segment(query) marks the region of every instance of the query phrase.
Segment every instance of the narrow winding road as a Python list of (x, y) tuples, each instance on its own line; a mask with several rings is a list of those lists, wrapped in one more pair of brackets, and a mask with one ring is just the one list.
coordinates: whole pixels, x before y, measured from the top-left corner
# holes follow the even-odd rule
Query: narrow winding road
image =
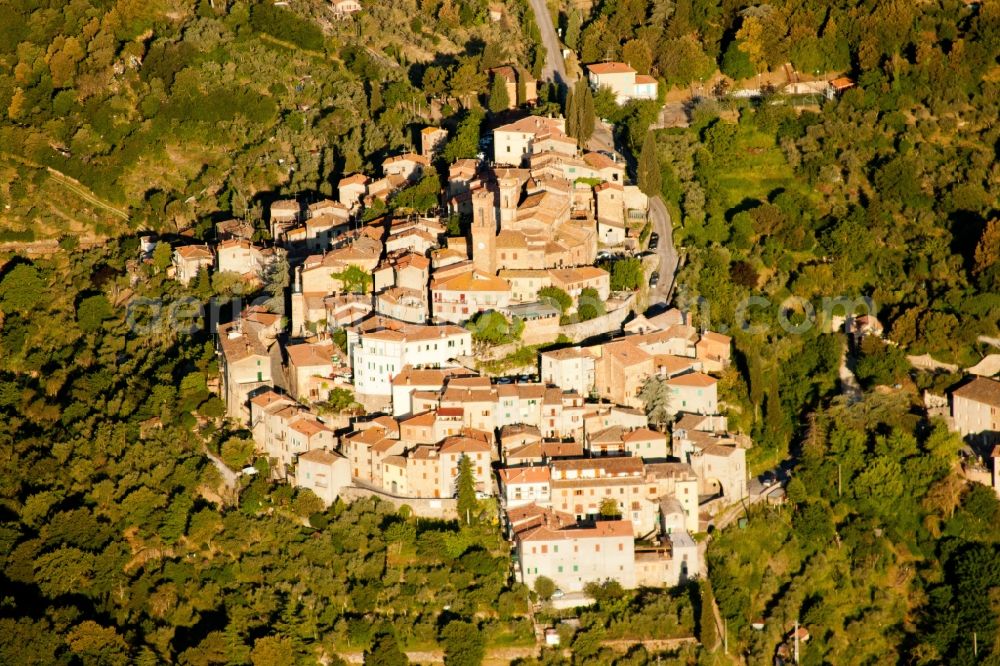
[[(655, 251), (659, 259), (658, 273), (660, 278), (657, 286), (649, 289), (648, 308), (661, 308), (669, 304), (680, 259), (672, 237), (672, 224), (671, 217), (662, 199), (658, 196), (650, 199), (648, 214), (653, 230), (659, 237), (658, 247)], [(609, 152), (618, 156), (619, 160), (627, 161), (627, 157), (617, 148), (612, 128), (607, 124), (599, 120), (595, 125), (594, 132), (587, 144), (586, 149), (593, 151)]]
[(568, 81), (565, 70), (561, 47), (554, 25), (545, 0), (529, 0), (541, 36), (542, 42), (546, 50), (546, 57), (541, 77), (542, 80), (548, 80), (561, 85), (567, 85)]
[(650, 289), (649, 296), (649, 305), (668, 304), (672, 292), (679, 263), (679, 256), (672, 237), (672, 224), (670, 216), (661, 198), (657, 196), (650, 199), (649, 206), (649, 218), (652, 224), (653, 231), (659, 236), (658, 246), (656, 252), (660, 259), (659, 268), (659, 281), (656, 287)]

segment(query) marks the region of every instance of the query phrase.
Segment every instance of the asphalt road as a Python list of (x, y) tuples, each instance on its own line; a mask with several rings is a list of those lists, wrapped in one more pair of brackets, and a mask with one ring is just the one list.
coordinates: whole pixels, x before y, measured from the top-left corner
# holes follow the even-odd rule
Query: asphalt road
[[(653, 231), (659, 235), (658, 247), (655, 251), (659, 258), (659, 281), (657, 286), (649, 290), (648, 308), (663, 309), (669, 302), (679, 262), (679, 256), (672, 237), (672, 222), (668, 210), (660, 197), (654, 197), (649, 202), (649, 218), (652, 223)], [(587, 144), (587, 149), (594, 151), (607, 151), (617, 154), (622, 161), (626, 158), (617, 149), (611, 127), (598, 120), (593, 134)]]
[(549, 80), (559, 84), (568, 84), (560, 43), (550, 14), (547, 7), (545, 0), (529, 0), (546, 52), (546, 58), (540, 79)]
[(649, 218), (652, 223), (653, 231), (659, 235), (659, 242), (656, 252), (660, 258), (659, 269), (659, 281), (656, 287), (649, 290), (649, 307), (668, 303), (678, 267), (679, 257), (672, 236), (672, 225), (670, 216), (661, 198), (657, 196), (649, 200)]

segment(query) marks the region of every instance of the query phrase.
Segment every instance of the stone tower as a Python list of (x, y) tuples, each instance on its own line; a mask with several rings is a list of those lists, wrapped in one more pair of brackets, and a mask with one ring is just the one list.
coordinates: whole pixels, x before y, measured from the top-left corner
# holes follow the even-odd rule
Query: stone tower
[(498, 178), (500, 221), (500, 227), (504, 228), (507, 224), (516, 220), (517, 207), (520, 199), (520, 180), (516, 175), (504, 174), (500, 174)]
[(479, 188), (472, 193), (473, 218), (471, 229), (471, 250), (474, 267), (490, 275), (496, 275), (496, 242), (497, 226), (494, 202), (494, 193), (485, 188)]

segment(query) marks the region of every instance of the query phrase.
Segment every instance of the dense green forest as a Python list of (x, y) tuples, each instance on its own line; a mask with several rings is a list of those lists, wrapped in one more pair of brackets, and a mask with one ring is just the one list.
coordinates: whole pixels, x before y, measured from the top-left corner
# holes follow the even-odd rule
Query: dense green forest
[[(967, 485), (953, 463), (961, 442), (940, 423), (924, 423), (911, 412), (905, 398), (873, 394), (855, 405), (837, 402), (811, 416), (800, 461), (787, 488), (791, 507), (756, 509), (746, 530), (727, 530), (710, 546), (708, 563), (717, 601), (732, 633), (731, 640), (747, 651), (753, 663), (764, 663), (796, 618), (813, 636), (803, 652), (802, 664), (881, 663), (899, 660), (916, 664), (962, 664), (995, 663), (1000, 656), (996, 591), (1000, 586), (1000, 503), (992, 489), (976, 484)], [(757, 619), (765, 620), (765, 629), (757, 632), (748, 625)], [(973, 652), (973, 631), (976, 635), (978, 658)]]
[[(188, 227), (217, 214), (261, 216), (259, 199), (302, 192), (330, 194), (341, 174), (379, 165), (384, 156), (414, 145), (415, 131), (428, 122), (453, 124), (489, 89), (486, 68), (509, 63), (536, 70), (543, 51), (534, 45), (535, 23), (525, 2), (507, 1), (504, 24), (489, 23), (486, 0), (364, 2), (364, 11), (351, 21), (331, 21), (327, 2), (315, 1), (280, 8), (268, 2), (220, 0), (180, 1), (46, 2), (6, 1), (0, 31), (0, 205), (4, 241), (67, 235), (111, 235), (129, 228), (175, 229)], [(78, 196), (55, 183), (41, 167), (50, 167), (82, 183), (119, 216), (89, 202), (61, 207), (49, 191)]]

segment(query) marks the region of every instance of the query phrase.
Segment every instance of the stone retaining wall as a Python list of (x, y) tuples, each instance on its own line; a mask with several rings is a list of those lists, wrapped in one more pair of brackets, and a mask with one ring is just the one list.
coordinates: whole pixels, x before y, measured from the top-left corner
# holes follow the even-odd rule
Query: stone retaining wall
[(340, 494), (341, 499), (346, 502), (369, 497), (375, 497), (391, 503), (398, 509), (404, 505), (409, 506), (416, 516), (425, 518), (446, 519), (457, 519), (457, 499), (451, 498), (415, 498), (398, 496), (373, 487), (355, 485), (343, 488)]

